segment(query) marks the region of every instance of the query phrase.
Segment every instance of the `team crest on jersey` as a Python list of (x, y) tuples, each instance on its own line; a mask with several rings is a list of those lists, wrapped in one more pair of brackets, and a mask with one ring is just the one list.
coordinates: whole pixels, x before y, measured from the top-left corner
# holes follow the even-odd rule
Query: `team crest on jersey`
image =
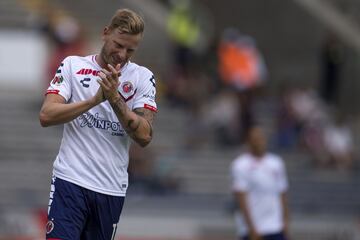
[(59, 76), (55, 76), (52, 81), (52, 84), (54, 84), (58, 86), (62, 83), (64, 79), (63, 78), (61, 75)]
[(119, 88), (118, 89), (119, 93), (121, 94), (125, 101), (132, 99), (136, 92), (136, 89), (134, 89), (134, 85), (130, 81), (126, 81), (121, 83)]
[(48, 234), (52, 232), (54, 228), (54, 224), (53, 220), (49, 220), (46, 225), (46, 234)]
[(123, 92), (127, 94), (132, 92), (133, 88), (133, 86), (131, 82), (127, 81), (125, 83), (124, 81), (121, 85), (121, 88)]

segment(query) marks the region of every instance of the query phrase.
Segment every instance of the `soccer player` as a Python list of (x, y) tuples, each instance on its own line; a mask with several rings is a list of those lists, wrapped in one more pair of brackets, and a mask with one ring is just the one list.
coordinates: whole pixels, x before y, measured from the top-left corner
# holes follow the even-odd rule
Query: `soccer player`
[(286, 193), (288, 185), (285, 169), (282, 159), (277, 155), (267, 152), (266, 147), (266, 139), (262, 129), (259, 127), (252, 127), (249, 132), (248, 142), (249, 151), (236, 158), (231, 165), (232, 187), (238, 209), (236, 213), (236, 223), (239, 239), (246, 240), (283, 240), (287, 239), (289, 222), (288, 217), (288, 210)]
[(45, 127), (60, 124), (64, 124), (63, 136), (59, 152), (54, 162), (46, 231), (46, 239), (74, 240), (83, 239), (109, 240), (114, 239), (128, 185), (128, 177), (127, 170), (129, 156), (128, 152), (131, 140), (144, 147), (152, 140), (153, 131), (152, 126), (154, 117), (157, 110), (155, 99), (156, 90), (154, 77), (151, 71), (130, 61), (142, 38), (144, 27), (143, 19), (136, 13), (127, 9), (118, 9), (108, 25), (104, 29), (102, 35), (103, 45), (99, 54), (84, 57), (76, 56), (69, 56), (63, 60), (48, 88), (44, 102), (40, 112), (40, 124)]

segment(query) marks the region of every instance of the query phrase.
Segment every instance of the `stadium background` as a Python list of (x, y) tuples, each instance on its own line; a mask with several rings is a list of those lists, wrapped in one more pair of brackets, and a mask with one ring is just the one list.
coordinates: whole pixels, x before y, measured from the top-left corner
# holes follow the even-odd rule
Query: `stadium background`
[[(93, 52), (101, 45), (99, 34), (116, 8), (129, 7), (141, 13), (146, 21), (145, 38), (136, 56), (136, 61), (152, 69), (157, 77), (159, 111), (155, 126), (156, 135), (153, 143), (145, 150), (134, 149), (132, 157), (135, 166), (130, 189), (118, 230), (118, 239), (131, 240), (168, 240), (235, 239), (235, 230), (231, 212), (232, 206), (228, 172), (230, 163), (239, 152), (240, 144), (219, 144), (216, 134), (211, 125), (206, 129), (194, 113), (194, 99), (173, 98), (171, 88), (174, 55), (172, 51), (174, 44), (167, 30), (168, 18), (176, 1), (136, 0), (112, 1), (80, 0), (76, 1), (62, 0), (0, 0), (0, 213), (0, 239), (42, 239), (52, 163), (57, 152), (61, 137), (61, 127), (41, 128), (38, 122), (38, 114), (44, 90), (49, 79), (49, 70), (58, 46), (51, 31), (52, 24), (63, 24), (65, 34), (74, 29), (74, 23), (81, 29), (82, 42), (69, 51), (80, 51)], [(343, 42), (346, 53), (338, 89), (339, 97), (332, 109), (349, 119), (348, 127), (352, 130), (356, 147), (360, 128), (358, 103), (360, 90), (359, 77), (360, 28), (359, 21), (360, 2), (353, 0), (251, 0), (235, 1), (198, 0), (192, 2), (198, 6), (191, 9), (200, 19), (199, 26), (200, 36), (197, 42), (190, 45), (199, 59), (192, 69), (203, 76), (201, 84), (194, 84), (196, 77), (182, 86), (186, 91), (203, 96), (199, 103), (206, 104), (215, 102), (211, 92), (206, 92), (204, 81), (217, 79), (216, 53), (214, 49), (225, 29), (234, 27), (254, 38), (266, 62), (268, 76), (254, 107), (257, 121), (261, 122), (266, 128), (272, 144), (277, 133), (279, 98), (283, 86), (318, 89), (321, 76), (320, 49), (330, 30)], [(290, 181), (291, 239), (325, 239), (354, 240), (360, 237), (360, 184), (358, 154), (355, 147), (354, 163), (349, 171), (315, 167), (311, 152), (298, 147), (281, 147), (271, 144), (274, 149), (285, 158)], [(62, 17), (70, 17), (68, 22), (57, 21)], [(220, 87), (213, 83), (212, 88)]]

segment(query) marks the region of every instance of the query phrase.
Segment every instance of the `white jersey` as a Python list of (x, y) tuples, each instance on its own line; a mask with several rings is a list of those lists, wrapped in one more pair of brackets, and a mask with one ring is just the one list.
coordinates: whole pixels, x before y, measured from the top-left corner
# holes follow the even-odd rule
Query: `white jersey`
[[(260, 159), (256, 159), (253, 155), (247, 153), (241, 155), (236, 159), (233, 162), (231, 166), (232, 184), (232, 188), (233, 192), (247, 192), (247, 202), (251, 218), (258, 233), (262, 235), (277, 233), (283, 230), (284, 225), (283, 212), (281, 204), (281, 194), (287, 190), (288, 184), (285, 168), (282, 160), (279, 156), (272, 154), (267, 154)], [(235, 217), (238, 233), (241, 237), (248, 234), (248, 228), (244, 219), (240, 211), (237, 211)]]
[[(130, 138), (125, 131), (107, 100), (64, 125), (63, 136), (59, 152), (54, 163), (53, 174), (57, 177), (94, 191), (105, 194), (116, 196), (125, 196), (128, 185), (128, 176), (127, 172), (129, 157)], [(100, 78), (97, 75), (101, 68), (95, 60), (95, 55), (85, 57), (71, 56), (64, 59), (46, 93), (59, 94), (64, 97), (67, 103), (73, 103), (88, 99), (95, 95), (100, 85), (95, 81)], [(119, 92), (130, 109), (145, 108), (156, 111), (155, 93), (156, 94), (154, 75), (146, 68), (130, 62), (121, 69)]]

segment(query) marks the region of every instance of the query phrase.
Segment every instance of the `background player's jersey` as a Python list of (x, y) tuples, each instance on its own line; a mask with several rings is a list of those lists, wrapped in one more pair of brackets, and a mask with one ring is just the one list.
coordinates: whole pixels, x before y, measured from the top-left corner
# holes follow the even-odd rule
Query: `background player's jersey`
[[(131, 141), (107, 100), (86, 112), (64, 126), (63, 136), (59, 152), (54, 163), (53, 173), (57, 177), (94, 191), (115, 196), (124, 196), (128, 185), (128, 175), (127, 171), (129, 158), (128, 152)], [(59, 94), (64, 97), (67, 103), (77, 102), (91, 98), (95, 95), (100, 85), (95, 81), (100, 78), (97, 75), (101, 68), (95, 60), (95, 55), (85, 57), (71, 56), (63, 60), (46, 93)], [(119, 92), (125, 100), (127, 105), (130, 109), (145, 108), (156, 111), (155, 93), (156, 93), (154, 76), (150, 70), (130, 62), (121, 69)]]
[[(282, 158), (279, 156), (274, 154), (268, 153), (262, 156), (260, 160), (248, 153), (244, 153), (234, 160), (231, 166), (232, 186), (232, 190), (235, 192), (246, 192), (247, 196), (247, 203), (253, 223), (257, 231), (262, 235), (272, 234), (281, 232), (284, 226), (283, 217), (283, 210), (281, 204), (281, 193), (287, 191), (288, 187), (288, 182), (285, 167)], [(242, 214), (238, 210), (235, 216), (236, 216), (236, 222), (239, 235), (247, 235), (248, 227)]]

